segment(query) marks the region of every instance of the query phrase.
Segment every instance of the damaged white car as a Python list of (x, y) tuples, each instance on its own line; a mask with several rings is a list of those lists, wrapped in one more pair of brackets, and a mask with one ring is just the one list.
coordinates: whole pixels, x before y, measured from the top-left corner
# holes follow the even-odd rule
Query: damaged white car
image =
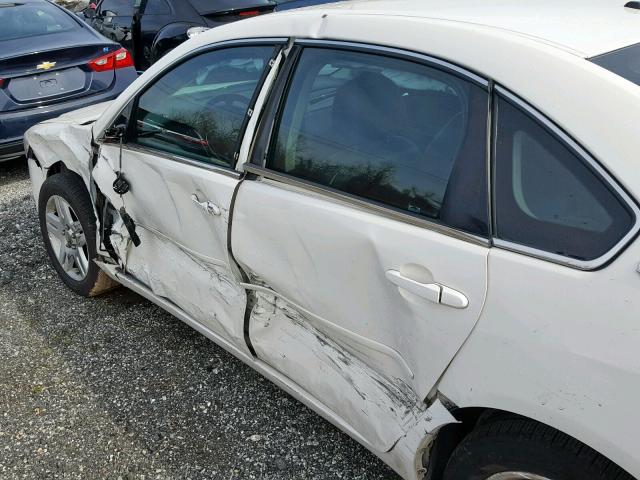
[(154, 65), (114, 102), (74, 112), (32, 128), (25, 136), (30, 172), (46, 248), (62, 280), (78, 294), (92, 296), (122, 284), (153, 301), (237, 356), (356, 439), (407, 479), (488, 480), (624, 480), (640, 475), (637, 406), (640, 400), (640, 242), (635, 240), (639, 229), (640, 153), (640, 17), (635, 7), (589, 0), (570, 5), (545, 0), (532, 7), (517, 1), (473, 6), (475, 2), (355, 2), (257, 18), (209, 31), (185, 43)]

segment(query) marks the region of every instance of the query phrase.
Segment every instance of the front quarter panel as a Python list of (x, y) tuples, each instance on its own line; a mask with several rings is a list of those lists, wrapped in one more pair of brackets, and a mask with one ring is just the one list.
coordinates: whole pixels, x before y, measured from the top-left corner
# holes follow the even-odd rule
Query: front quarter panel
[(640, 396), (640, 245), (637, 240), (613, 263), (600, 271), (584, 272), (499, 249), (492, 249), (489, 258), (489, 286), (486, 306), (475, 330), (442, 379), (439, 390), (460, 407), (485, 407), (501, 409), (529, 417), (569, 434), (598, 451), (640, 478), (640, 458), (637, 440), (640, 423), (636, 414)]
[(85, 125), (61, 121), (57, 122), (45, 122), (37, 125), (28, 130), (25, 135), (25, 147), (26, 151), (32, 150), (32, 154), (40, 163), (42, 170), (47, 170), (56, 163), (61, 162), (70, 170), (81, 176), (90, 192), (90, 169), (92, 154), (92, 137), (91, 124)]

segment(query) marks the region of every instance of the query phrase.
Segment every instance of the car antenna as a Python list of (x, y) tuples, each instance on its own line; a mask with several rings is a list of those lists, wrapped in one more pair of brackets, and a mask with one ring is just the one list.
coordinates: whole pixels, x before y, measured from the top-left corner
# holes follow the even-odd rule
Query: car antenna
[(638, 1), (632, 0), (634, 1), (630, 1), (624, 5), (625, 8), (629, 8), (633, 9), (640, 10), (640, 1)]

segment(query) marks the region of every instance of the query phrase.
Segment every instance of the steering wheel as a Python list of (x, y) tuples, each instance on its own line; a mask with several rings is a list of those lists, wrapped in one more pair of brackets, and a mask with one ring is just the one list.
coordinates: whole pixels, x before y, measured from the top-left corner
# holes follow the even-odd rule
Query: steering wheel
[[(219, 95), (209, 101), (207, 105), (210, 107), (213, 107), (217, 105), (223, 105), (227, 110), (232, 111), (236, 110), (239, 112), (241, 109), (243, 115), (247, 110), (249, 106), (250, 100), (244, 96), (239, 94), (231, 93)], [(236, 106), (240, 103), (241, 107)]]

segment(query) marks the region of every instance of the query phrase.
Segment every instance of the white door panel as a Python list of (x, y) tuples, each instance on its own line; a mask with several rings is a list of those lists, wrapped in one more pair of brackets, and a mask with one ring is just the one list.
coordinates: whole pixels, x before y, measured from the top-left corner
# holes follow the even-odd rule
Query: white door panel
[[(200, 322), (238, 347), (246, 350), (242, 321), (246, 304), (246, 294), (230, 269), (227, 246), (228, 213), (237, 178), (204, 167), (196, 166), (133, 149), (123, 149), (123, 171), (132, 188), (122, 198), (113, 192), (112, 185), (115, 175), (111, 169), (117, 164), (119, 145), (104, 145), (101, 150), (101, 156), (94, 170), (97, 184), (117, 208), (123, 203), (136, 224), (141, 246), (129, 245), (125, 263), (128, 272), (150, 288), (156, 294), (172, 301)], [(213, 213), (194, 201), (193, 195), (202, 203), (208, 202), (219, 209), (219, 214)]]
[[(275, 292), (279, 302), (252, 310), (251, 341), (261, 358), (279, 368), (335, 411), (365, 428), (371, 413), (382, 420), (383, 415), (362, 407), (387, 397), (394, 407), (386, 409), (389, 425), (400, 425), (410, 421), (406, 415), (426, 397), (475, 325), (484, 302), (487, 278), (487, 248), (384, 217), (319, 196), (267, 181), (244, 181), (240, 188), (234, 208), (232, 247), (235, 257), (249, 273), (252, 282)], [(308, 374), (331, 370), (325, 343), (339, 346), (338, 350), (356, 359), (364, 368), (356, 374), (345, 364), (338, 373), (360, 379), (366, 373), (381, 390), (346, 400), (345, 386), (333, 380), (331, 375)], [(467, 308), (456, 308), (435, 303), (389, 281), (386, 273), (391, 270), (399, 271), (405, 277), (422, 284), (436, 283), (463, 293), (468, 300)], [(291, 348), (307, 348), (304, 357), (282, 355), (279, 332), (286, 336), (298, 337), (303, 345)], [(397, 439), (397, 430), (390, 428), (377, 434), (378, 446), (388, 445)], [(318, 349), (304, 340), (311, 329), (320, 335), (321, 354), (314, 353)], [(404, 395), (385, 395), (382, 391), (403, 391)], [(295, 311), (294, 320), (286, 311)], [(272, 315), (265, 322), (264, 314)]]

